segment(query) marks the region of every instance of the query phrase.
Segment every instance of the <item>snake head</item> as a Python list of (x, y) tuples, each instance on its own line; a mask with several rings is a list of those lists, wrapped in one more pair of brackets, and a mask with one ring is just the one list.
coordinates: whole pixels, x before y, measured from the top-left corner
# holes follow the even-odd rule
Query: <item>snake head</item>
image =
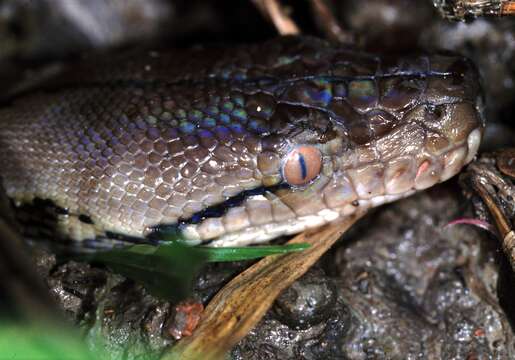
[[(328, 55), (331, 60), (330, 70), (314, 75), (303, 73), (299, 76), (262, 81), (258, 89), (241, 88), (252, 93), (247, 98), (247, 112), (254, 115), (254, 129), (260, 129), (255, 173), (260, 185), (247, 192), (240, 193), (241, 200), (226, 209), (222, 215), (212, 218), (205, 216), (200, 224), (183, 224), (184, 234), (194, 239), (215, 239), (213, 245), (239, 245), (267, 240), (282, 235), (295, 233), (353, 214), (356, 210), (376, 206), (404, 197), (448, 179), (459, 172), (477, 153), (484, 125), (478, 72), (467, 59), (449, 54), (380, 60), (373, 56), (342, 51)], [(315, 63), (308, 65), (317, 69), (327, 58), (319, 55)], [(298, 64), (286, 61), (284, 67), (300, 68)], [(280, 65), (276, 73), (289, 73)]]

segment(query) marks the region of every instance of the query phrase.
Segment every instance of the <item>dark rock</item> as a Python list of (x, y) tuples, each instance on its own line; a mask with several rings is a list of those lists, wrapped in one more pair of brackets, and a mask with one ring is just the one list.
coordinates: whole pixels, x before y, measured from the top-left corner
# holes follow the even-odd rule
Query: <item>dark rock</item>
[(326, 320), (317, 324), (302, 329), (292, 328), (282, 323), (274, 316), (273, 312), (269, 312), (256, 328), (251, 331), (248, 336), (235, 347), (232, 352), (232, 358), (240, 360), (253, 359), (334, 359), (342, 358), (343, 354), (341, 350), (346, 334), (349, 330), (350, 324), (350, 313), (340, 297), (334, 304), (329, 312)]
[(48, 276), (47, 281), (53, 295), (70, 318), (76, 321), (82, 320), (88, 313), (96, 308), (95, 299), (95, 294), (96, 290), (105, 286), (107, 274), (103, 271), (87, 264), (70, 261), (57, 268)]
[[(440, 186), (435, 189), (399, 202), (379, 210), (367, 217), (324, 258), (321, 264), (331, 277), (318, 270), (309, 273), (294, 284), (277, 302), (274, 308), (252, 332), (231, 352), (234, 359), (329, 359), (333, 358), (370, 359), (412, 359), (441, 358), (445, 359), (480, 358), (508, 359), (514, 356), (514, 341), (513, 332), (497, 298), (497, 268), (494, 249), (481, 245), (488, 237), (474, 228), (466, 226), (444, 227), (448, 222), (463, 215), (467, 209), (453, 187)], [(329, 310), (329, 317), (319, 323), (314, 322), (301, 328), (291, 320), (285, 321), (284, 313), (277, 311), (278, 307), (297, 309), (294, 295), (316, 283), (323, 287), (327, 283), (333, 284), (326, 290), (330, 295), (335, 288), (337, 301)]]
[(314, 268), (282, 293), (275, 303), (274, 310), (281, 322), (292, 328), (299, 329), (306, 329), (327, 320), (334, 308), (336, 300), (336, 290), (334, 284), (324, 275), (323, 270)]
[(156, 299), (151, 296), (140, 286), (128, 280), (122, 280), (111, 278), (103, 293), (99, 293), (95, 315), (95, 321), (89, 331), (88, 336), (92, 344), (101, 337), (105, 348), (113, 359), (121, 358), (128, 359), (153, 359), (171, 342), (168, 338), (162, 336), (162, 327), (168, 316), (170, 306), (167, 302)]
[(52, 253), (44, 249), (40, 248), (34, 248), (32, 252), (32, 257), (34, 260), (35, 267), (37, 272), (42, 278), (48, 276), (57, 263), (55, 254)]
[(202, 303), (206, 303), (229, 281), (235, 276), (253, 263), (246, 260), (246, 262), (216, 263), (210, 263), (206, 265), (202, 272), (198, 276), (194, 286), (194, 296), (199, 298)]
[[(514, 339), (512, 330), (497, 297), (499, 276), (495, 248), (484, 233), (465, 225), (445, 227), (448, 222), (467, 213), (466, 204), (453, 187), (447, 185), (382, 208), (365, 218), (312, 269), (279, 297), (271, 310), (249, 335), (234, 348), (231, 354), (234, 359), (353, 359), (492, 358), (505, 359), (514, 357)], [(103, 269), (76, 262), (55, 265), (55, 259), (45, 251), (37, 256), (40, 273), (50, 272), (46, 279), (52, 292), (71, 319), (87, 329), (87, 339), (91, 345), (108, 349), (113, 358), (144, 359), (159, 355), (176, 341), (170, 334), (170, 327), (176, 325), (177, 305), (152, 297), (141, 286)], [(198, 277), (193, 297), (205, 305), (217, 291), (235, 275), (248, 266), (247, 263), (209, 264)]]

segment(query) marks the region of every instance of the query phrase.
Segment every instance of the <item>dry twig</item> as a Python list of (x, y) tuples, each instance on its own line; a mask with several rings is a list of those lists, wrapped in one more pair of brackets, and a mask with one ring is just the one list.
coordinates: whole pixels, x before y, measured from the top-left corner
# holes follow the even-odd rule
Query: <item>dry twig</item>
[(300, 34), (299, 28), (293, 20), (289, 15), (285, 8), (279, 3), (279, 0), (253, 0), (255, 5), (262, 13), (266, 17), (273, 23), (280, 35), (296, 35)]
[(469, 166), (466, 173), (461, 178), (467, 180), (473, 190), (482, 200), (495, 224), (501, 240), (503, 249), (514, 271), (515, 271), (515, 234), (511, 217), (514, 205), (513, 202), (513, 194), (515, 191), (512, 180), (515, 173), (515, 149), (506, 149), (498, 151), (496, 154), (486, 154)]
[(328, 38), (329, 38), (343, 44), (354, 44), (354, 39), (353, 35), (343, 29), (338, 22), (324, 0), (311, 0), (312, 9), (318, 21), (317, 21), (319, 25)]
[(204, 312), (199, 326), (195, 331), (192, 337), (182, 339), (163, 359), (168, 360), (191, 360), (195, 359), (212, 360), (224, 359), (225, 354), (245, 336), (260, 320), (271, 306), (279, 294), (307, 271), (363, 214), (359, 214), (345, 219), (341, 222), (328, 225), (314, 233), (302, 233), (288, 243), (309, 243), (312, 247), (302, 252), (267, 257), (255, 264), (236, 277), (220, 291), (216, 295), (209, 304)]

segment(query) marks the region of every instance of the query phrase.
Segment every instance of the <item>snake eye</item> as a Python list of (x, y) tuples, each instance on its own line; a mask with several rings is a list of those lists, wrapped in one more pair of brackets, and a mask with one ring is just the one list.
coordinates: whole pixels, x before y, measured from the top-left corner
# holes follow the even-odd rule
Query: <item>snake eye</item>
[(304, 185), (308, 183), (318, 176), (321, 170), (322, 164), (322, 159), (321, 152), (316, 147), (310, 146), (301, 146), (292, 150), (287, 156), (283, 164), (282, 170), (283, 176), (287, 183), (291, 185), (298, 186)]

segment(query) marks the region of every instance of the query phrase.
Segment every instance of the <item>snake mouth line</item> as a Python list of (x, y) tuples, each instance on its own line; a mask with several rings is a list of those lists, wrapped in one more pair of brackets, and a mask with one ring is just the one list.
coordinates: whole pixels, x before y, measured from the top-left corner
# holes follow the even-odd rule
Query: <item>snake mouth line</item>
[(426, 189), (436, 184), (447, 180), (459, 173), (463, 166), (472, 161), (478, 151), (482, 136), (482, 128), (478, 127), (470, 132), (467, 138), (464, 142), (454, 146), (437, 156), (430, 157), (420, 160), (420, 161), (413, 178), (407, 178), (403, 179), (410, 185), (401, 187), (388, 186), (388, 180), (385, 176), (385, 190), (384, 194), (379, 195), (368, 198), (366, 197), (359, 198), (351, 207), (347, 205), (340, 211), (340, 215), (349, 215), (355, 212), (358, 207), (363, 208), (375, 207), (411, 195), (416, 191)]
[(351, 215), (357, 211), (374, 207), (406, 197), (419, 190), (423, 190), (448, 179), (457, 174), (461, 168), (473, 159), (478, 150), (482, 135), (482, 128), (478, 127), (471, 131), (466, 140), (448, 149), (438, 156), (426, 157), (422, 156), (418, 161), (416, 169), (408, 174), (403, 174), (396, 179), (394, 175), (389, 174), (388, 169), (384, 172), (381, 180), (384, 184), (384, 189), (381, 193), (370, 196), (366, 194), (360, 194), (360, 185), (355, 182), (353, 186), (358, 196), (356, 200), (339, 207), (329, 207), (311, 215), (300, 216), (282, 223), (274, 223), (258, 226), (251, 226), (237, 232), (227, 232), (220, 236), (210, 238), (205, 236), (197, 224), (188, 225), (182, 228), (182, 234), (193, 243), (209, 242), (209, 246), (240, 246), (269, 240), (282, 235), (289, 235), (320, 226), (338, 219), (342, 217)]

